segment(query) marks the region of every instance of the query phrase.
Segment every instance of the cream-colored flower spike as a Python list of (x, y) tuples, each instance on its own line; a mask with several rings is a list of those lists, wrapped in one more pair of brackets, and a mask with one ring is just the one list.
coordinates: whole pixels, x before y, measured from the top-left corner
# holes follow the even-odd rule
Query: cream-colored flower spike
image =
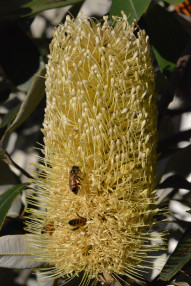
[(40, 166), (41, 175), (36, 177), (37, 194), (28, 199), (36, 206), (42, 207), (27, 210), (33, 214), (27, 228), (33, 234), (29, 245), (38, 256), (39, 260), (50, 264), (49, 274), (57, 277), (67, 275), (67, 280), (83, 271), (85, 275), (82, 285), (88, 284), (91, 278), (102, 279), (107, 276), (117, 277), (122, 274), (139, 281), (144, 267), (140, 265), (141, 261), (148, 260), (150, 251), (159, 246), (151, 241), (149, 230), (154, 223), (154, 216), (158, 210), (155, 205), (154, 199), (156, 163), (156, 129), (157, 125), (156, 98), (154, 87), (154, 77), (148, 38), (142, 30), (137, 31), (136, 24), (128, 25), (127, 18), (122, 12), (122, 18), (114, 17), (115, 25), (109, 25), (107, 17), (103, 17), (103, 25), (87, 17), (72, 19), (67, 15), (65, 23), (54, 30), (53, 39), (50, 45), (49, 61), (47, 66), (46, 83), (47, 104), (43, 129), (45, 147), (43, 148), (44, 156), (43, 162)]

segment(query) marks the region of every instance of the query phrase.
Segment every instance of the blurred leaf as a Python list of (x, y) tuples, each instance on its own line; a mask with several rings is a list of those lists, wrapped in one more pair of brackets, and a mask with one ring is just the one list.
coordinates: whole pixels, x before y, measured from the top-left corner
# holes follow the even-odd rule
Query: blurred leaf
[[(13, 202), (7, 214), (7, 217), (12, 219), (14, 218), (18, 218), (20, 214), (23, 207), (22, 201), (21, 197), (22, 199), (22, 195), (20, 193)], [(19, 234), (22, 232), (16, 232)], [(12, 186), (10, 185), (10, 187), (14, 187)], [(3, 226), (5, 225), (4, 223)], [(15, 234), (17, 233), (12, 233)], [(11, 234), (10, 232), (9, 234)]]
[(33, 42), (27, 34), (14, 23), (14, 24), (5, 25), (1, 25), (0, 28), (1, 45), (0, 46), (0, 64), (5, 74), (10, 81), (16, 86), (23, 83), (31, 77), (34, 73), (38, 71), (40, 62), (40, 54), (37, 48)]
[(28, 237), (30, 237), (30, 235), (6, 235), (8, 236), (4, 236), (0, 237), (0, 267), (11, 268), (16, 268), (21, 269), (26, 268), (30, 269), (31, 268), (36, 268), (43, 264), (42, 263), (34, 262), (34, 255), (30, 254), (28, 248), (27, 250), (26, 239)]
[[(19, 179), (13, 172), (10, 168), (8, 164), (1, 160), (0, 163), (0, 175), (1, 173), (0, 180), (0, 195), (7, 191), (7, 190), (12, 188), (16, 185), (20, 184), (20, 180)], [(12, 217), (17, 217), (20, 213), (22, 205), (21, 199), (20, 195), (18, 195), (12, 204), (8, 211), (7, 216)], [(5, 152), (5, 157), (3, 158), (6, 158), (6, 154)], [(3, 227), (5, 225), (4, 223)]]
[(178, 4), (179, 4), (185, 1), (186, 0), (162, 0), (165, 2), (171, 4), (175, 4), (173, 5)]
[(164, 56), (160, 54), (160, 52), (153, 46), (152, 45), (152, 49), (156, 58), (161, 71), (162, 72), (164, 72), (164, 74), (169, 75), (170, 75), (171, 72), (175, 69), (176, 65), (176, 63), (174, 62), (172, 62), (166, 58), (165, 60), (165, 54)]
[(25, 189), (28, 184), (29, 183), (26, 183), (22, 184), (15, 186), (10, 189), (9, 189), (2, 194), (0, 196), (0, 230), (6, 217), (7, 213), (9, 210), (12, 204), (18, 195), (19, 194)]
[(49, 10), (50, 9), (63, 7), (76, 4), (82, 2), (84, 2), (84, 0), (64, 0), (66, 1), (60, 0), (61, 1), (57, 0), (58, 1), (52, 0), (33, 0), (23, 7), (30, 8), (31, 8), (31, 12), (26, 16), (30, 16), (41, 12), (45, 10)]
[(16, 106), (9, 110), (5, 116), (3, 118), (0, 125), (0, 129), (1, 128), (11, 125), (10, 124), (13, 120), (20, 107), (20, 104)]
[(148, 9), (145, 17), (148, 29), (148, 32), (155, 56), (158, 62), (160, 68), (167, 76), (174, 70), (177, 61), (184, 49), (187, 43), (189, 36), (181, 25), (171, 12), (168, 11), (164, 8), (159, 5), (155, 4)]
[(0, 159), (4, 158), (4, 156), (6, 153), (6, 151), (2, 149), (0, 149)]
[(41, 271), (36, 271), (36, 274), (37, 280), (39, 284), (39, 286), (54, 286), (54, 285), (56, 286), (57, 284), (56, 285), (54, 284), (55, 280), (53, 277), (50, 281), (50, 276), (49, 278), (44, 275), (43, 274)]
[(36, 107), (42, 99), (45, 93), (45, 80), (44, 75), (45, 77), (46, 68), (44, 67), (45, 68), (41, 69), (37, 75), (36, 74), (32, 84), (32, 85), (27, 94), (26, 97), (21, 105), (20, 109), (15, 119), (5, 132), (2, 138), (2, 142), (8, 134), (9, 134), (19, 126), (26, 120)]
[(151, 2), (151, 0), (146, 0), (142, 1), (138, 0), (113, 0), (112, 3), (110, 10), (110, 17), (111, 19), (113, 15), (116, 16), (121, 16), (121, 11), (123, 10), (126, 14), (128, 18), (128, 22), (131, 24), (133, 21), (134, 20), (138, 21), (142, 15), (146, 10)]
[[(33, 82), (35, 76), (34, 75), (33, 73), (32, 75), (28, 80), (23, 83), (19, 85), (17, 85), (17, 89), (20, 91), (27, 93), (31, 86)], [(44, 62), (41, 56), (40, 59), (39, 68), (37, 73), (42, 69), (44, 68)]]
[(185, 189), (190, 190), (191, 192), (191, 183), (189, 182), (184, 178), (178, 175), (175, 175), (168, 177), (163, 183), (159, 184), (158, 188), (161, 189), (166, 188)]
[(164, 169), (163, 174), (170, 173), (175, 173), (180, 175), (185, 178), (190, 174), (190, 161), (191, 147), (191, 143), (190, 145), (184, 148), (181, 148), (177, 149), (175, 153), (172, 153), (172, 155), (170, 155)]
[(19, 0), (15, 1), (9, 0), (1, 0), (0, 5), (0, 21), (9, 21), (17, 19), (20, 17), (24, 17), (28, 16), (29, 17), (38, 13), (42, 12), (42, 11), (51, 9), (64, 7), (66, 6), (73, 5), (77, 3), (83, 2), (85, 0), (67, 0), (63, 1), (59, 0), (55, 1), (56, 0)]
[[(169, 207), (171, 211), (171, 214), (173, 214), (174, 218), (177, 218), (175, 219), (183, 224), (183, 222), (190, 222), (191, 218), (190, 214), (186, 211), (190, 211), (189, 210), (191, 206), (191, 204), (185, 197), (185, 199), (170, 199)], [(172, 198), (172, 195), (171, 193), (170, 196)], [(175, 195), (173, 197), (176, 197), (176, 193)]]
[(163, 153), (164, 151), (172, 149), (172, 147), (178, 146), (177, 145), (177, 143), (185, 141), (190, 142), (191, 136), (191, 129), (186, 129), (188, 130), (180, 131), (172, 135), (171, 136), (159, 141), (158, 144), (158, 150), (159, 154), (161, 152)]
[(160, 279), (164, 281), (168, 281), (184, 266), (187, 262), (191, 260), (191, 232), (189, 232), (178, 244), (175, 250), (170, 256), (161, 272), (160, 277)]

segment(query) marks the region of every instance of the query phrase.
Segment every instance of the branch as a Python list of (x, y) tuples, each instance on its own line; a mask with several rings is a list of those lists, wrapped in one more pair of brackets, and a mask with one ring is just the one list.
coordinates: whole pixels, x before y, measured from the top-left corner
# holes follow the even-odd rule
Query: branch
[(33, 177), (26, 171), (16, 163), (15, 163), (11, 157), (6, 150), (3, 154), (2, 158), (2, 162), (3, 160), (4, 162), (13, 166), (17, 169), (25, 176), (28, 178), (33, 179)]

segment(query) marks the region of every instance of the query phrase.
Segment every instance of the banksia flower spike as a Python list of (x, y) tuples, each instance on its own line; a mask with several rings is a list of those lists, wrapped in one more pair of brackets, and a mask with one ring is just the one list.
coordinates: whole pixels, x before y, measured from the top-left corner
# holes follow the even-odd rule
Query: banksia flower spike
[(87, 17), (78, 17), (77, 21), (67, 16), (65, 23), (54, 30), (53, 39), (50, 45), (49, 61), (47, 66), (46, 83), (47, 104), (43, 129), (45, 147), (43, 149), (44, 156), (43, 163), (38, 166), (42, 171), (40, 176), (36, 176), (35, 182), (37, 195), (32, 196), (27, 200), (42, 208), (29, 209), (32, 215), (27, 227), (31, 235), (29, 245), (39, 261), (50, 263), (48, 274), (57, 277), (67, 275), (68, 280), (84, 271), (83, 285), (88, 284), (91, 278), (100, 279), (105, 278), (103, 273), (117, 278), (120, 275), (125, 275), (137, 281), (141, 281), (141, 273), (144, 269), (140, 262), (149, 260), (149, 251), (158, 248), (157, 242), (150, 244), (151, 238), (149, 230), (155, 222), (154, 215), (159, 211), (155, 205), (156, 163), (157, 122), (156, 99), (154, 88), (154, 76), (148, 38), (143, 30), (138, 31), (135, 22), (132, 26), (128, 24), (126, 15), (122, 12), (122, 18), (114, 17), (115, 23), (113, 27), (109, 25), (107, 17), (103, 17), (103, 24), (98, 23)]

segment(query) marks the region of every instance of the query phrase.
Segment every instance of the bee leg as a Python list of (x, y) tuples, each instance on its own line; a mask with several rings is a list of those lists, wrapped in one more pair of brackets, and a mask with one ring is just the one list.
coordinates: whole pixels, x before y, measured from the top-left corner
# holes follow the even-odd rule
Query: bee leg
[(73, 231), (79, 229), (79, 227), (74, 228), (72, 229)]
[(80, 215), (77, 214), (79, 213), (76, 213), (78, 217), (84, 220), (87, 220), (85, 218), (80, 216)]

